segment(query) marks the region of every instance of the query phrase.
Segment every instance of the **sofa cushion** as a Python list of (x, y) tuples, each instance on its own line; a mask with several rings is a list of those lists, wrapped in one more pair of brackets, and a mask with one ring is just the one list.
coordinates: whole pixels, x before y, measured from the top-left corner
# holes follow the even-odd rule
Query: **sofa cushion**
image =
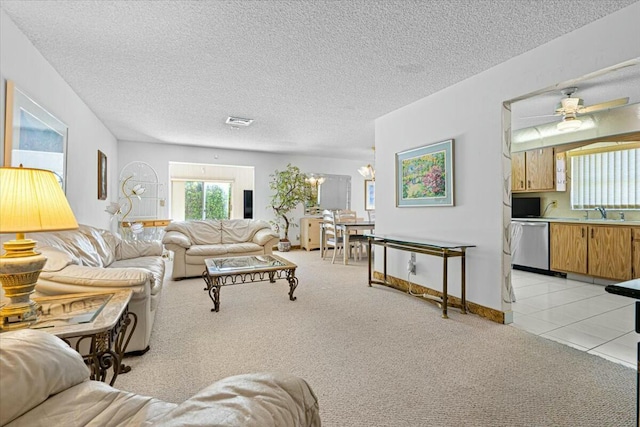
[(165, 272), (165, 263), (163, 259), (157, 256), (155, 257), (142, 257), (131, 259), (120, 260), (115, 262), (111, 265), (109, 271), (113, 268), (117, 268), (139, 270), (147, 270), (152, 276), (150, 283), (151, 283), (151, 290), (150, 288), (151, 295), (155, 295), (161, 292), (163, 280)]
[(115, 260), (116, 249), (118, 244), (118, 239), (111, 233), (109, 231), (81, 224), (78, 231), (88, 238), (97, 254), (100, 258), (102, 262), (102, 266), (107, 267)]
[(60, 271), (56, 272), (41, 272), (40, 277), (49, 281), (75, 285), (91, 286), (112, 287), (131, 287), (145, 284), (151, 274), (148, 270), (129, 268), (98, 268), (76, 265), (70, 265)]
[(92, 267), (104, 267), (102, 260), (91, 241), (87, 236), (75, 230), (67, 230), (49, 233), (45, 232), (37, 233), (29, 233), (27, 237), (36, 241), (38, 247), (48, 246), (58, 248), (71, 254), (75, 259), (74, 263)]
[(141, 257), (150, 257), (154, 256), (158, 257), (162, 255), (163, 251), (162, 243), (156, 240), (152, 241), (130, 241), (122, 240), (119, 244), (116, 253), (116, 260), (123, 260)]
[(165, 414), (148, 419), (150, 426), (236, 426), (241, 427), (286, 426), (321, 426), (318, 399), (308, 384), (301, 378), (282, 373), (254, 373), (233, 376), (222, 379), (205, 388), (192, 397)]
[(74, 264), (74, 259), (69, 253), (59, 249), (47, 246), (43, 247), (39, 247), (37, 251), (47, 258), (45, 265), (42, 270), (44, 272), (55, 272), (60, 271), (69, 265)]
[(258, 231), (266, 228), (271, 229), (269, 224), (267, 222), (260, 220), (221, 220), (222, 228), (222, 239), (221, 243), (225, 244), (234, 243), (250, 242)]
[(212, 257), (225, 255), (228, 252), (227, 245), (216, 244), (218, 245), (203, 245), (193, 246), (186, 251), (186, 257), (201, 257), (212, 256)]
[(174, 231), (178, 231), (188, 236), (192, 244), (199, 245), (218, 244), (222, 243), (221, 221), (217, 220), (194, 220), (190, 221), (176, 221), (172, 222), (165, 228), (165, 232)]
[(0, 377), (0, 425), (4, 425), (12, 420), (44, 402), (49, 396), (53, 395), (89, 379), (89, 370), (79, 353), (69, 347), (65, 342), (53, 335), (38, 330), (24, 329), (0, 334), (0, 366), (2, 370)]
[(227, 244), (221, 245), (226, 248), (228, 254), (234, 256), (238, 256), (255, 252), (260, 252), (263, 248), (259, 244), (248, 242), (243, 243)]

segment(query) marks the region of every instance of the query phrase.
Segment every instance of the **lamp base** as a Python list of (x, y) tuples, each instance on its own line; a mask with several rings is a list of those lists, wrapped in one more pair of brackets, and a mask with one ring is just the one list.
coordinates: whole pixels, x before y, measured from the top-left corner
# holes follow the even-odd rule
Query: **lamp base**
[[(0, 329), (5, 330), (19, 329), (28, 327), (38, 320), (37, 311), (38, 307), (37, 303), (31, 300), (30, 296), (34, 291), (40, 273), (46, 262), (46, 257), (32, 251), (33, 255), (23, 256), (8, 256), (9, 252), (0, 258), (0, 281), (6, 297), (11, 300), (0, 308), (0, 318), (2, 322)], [(7, 241), (4, 248), (7, 249)]]

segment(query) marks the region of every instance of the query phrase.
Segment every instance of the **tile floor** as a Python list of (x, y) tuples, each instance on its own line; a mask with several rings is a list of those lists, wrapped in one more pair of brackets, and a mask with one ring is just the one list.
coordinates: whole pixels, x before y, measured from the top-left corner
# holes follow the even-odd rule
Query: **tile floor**
[(512, 326), (602, 357), (614, 362), (637, 369), (637, 344), (640, 339), (640, 334), (635, 333), (635, 299), (607, 293), (604, 286), (517, 270), (512, 271), (512, 281), (517, 301), (512, 304), (514, 319)]

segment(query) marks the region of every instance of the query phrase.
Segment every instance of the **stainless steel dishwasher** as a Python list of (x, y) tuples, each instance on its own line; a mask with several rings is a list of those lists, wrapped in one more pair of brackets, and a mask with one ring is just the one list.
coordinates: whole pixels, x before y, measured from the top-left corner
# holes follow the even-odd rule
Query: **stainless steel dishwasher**
[(512, 250), (512, 265), (515, 267), (524, 267), (541, 270), (548, 271), (550, 266), (549, 259), (549, 223), (537, 221), (514, 221), (512, 223), (512, 228), (517, 227), (521, 227), (522, 231), (519, 237), (514, 243)]

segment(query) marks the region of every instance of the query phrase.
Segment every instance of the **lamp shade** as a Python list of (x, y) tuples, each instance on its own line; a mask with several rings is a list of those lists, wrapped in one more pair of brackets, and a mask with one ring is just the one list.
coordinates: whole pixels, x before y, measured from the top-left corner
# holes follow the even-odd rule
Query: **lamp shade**
[(64, 193), (53, 172), (46, 170), (26, 168), (1, 167), (0, 172), (0, 233), (20, 233), (63, 230), (79, 228), (77, 222)]

